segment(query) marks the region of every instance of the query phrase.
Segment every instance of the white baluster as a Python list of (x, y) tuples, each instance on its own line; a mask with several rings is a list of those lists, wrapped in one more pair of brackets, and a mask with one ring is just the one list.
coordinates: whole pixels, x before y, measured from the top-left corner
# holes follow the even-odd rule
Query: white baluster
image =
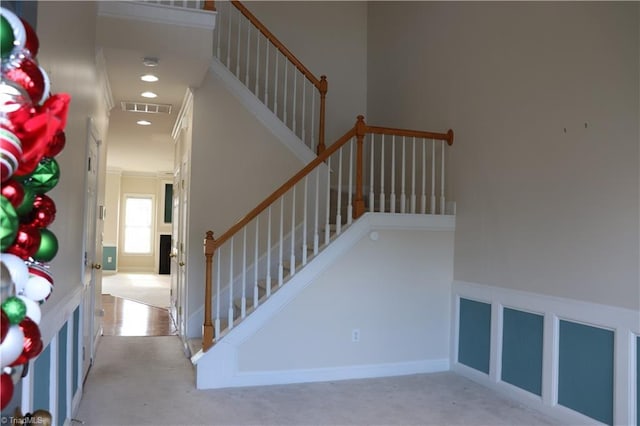
[(294, 72), (293, 91), (292, 116), (293, 120), (292, 129), (294, 134), (296, 134), (296, 111), (297, 89), (297, 68), (294, 67), (293, 74)]
[(332, 170), (331, 169), (331, 156), (327, 160), (327, 170), (328, 170), (327, 174), (326, 197), (326, 212), (325, 235), (325, 245), (329, 244), (330, 238), (330, 189), (331, 185), (330, 178)]
[(421, 214), (426, 214), (426, 169), (426, 140), (424, 137), (422, 140), (422, 174), (421, 197)]
[(265, 56), (265, 77), (264, 98), (264, 103), (268, 108), (268, 90), (269, 84), (268, 86), (269, 78), (269, 48), (270, 44), (269, 40), (265, 38), (266, 49)]
[(236, 45), (237, 43), (236, 70), (236, 76), (240, 81), (240, 60), (241, 54), (240, 56), (241, 34), (241, 23), (242, 21), (240, 12), (238, 9), (238, 27)]
[(353, 211), (352, 192), (353, 194), (352, 188), (353, 182), (352, 178), (353, 174), (353, 143), (354, 139), (352, 138), (349, 143), (349, 180), (347, 208), (347, 223), (349, 226), (352, 222)]
[(406, 162), (406, 139), (403, 135), (402, 142), (402, 162), (401, 173), (402, 171), (401, 180), (401, 198), (400, 203), (401, 213), (406, 213), (406, 203), (405, 184), (406, 166), (405, 168)]
[(306, 137), (307, 139), (306, 132), (305, 124), (306, 120), (306, 91), (307, 79), (303, 77), (302, 82), (302, 108), (301, 117), (302, 121), (301, 132), (302, 137), (301, 138), (304, 144), (306, 145)]
[(391, 184), (390, 205), (390, 209), (391, 213), (396, 213), (395, 206), (396, 206), (395, 187), (395, 134), (392, 137), (392, 146), (391, 169)]
[(338, 154), (338, 174), (337, 197), (336, 224), (336, 236), (340, 235), (341, 229), (341, 206), (342, 184), (342, 160), (343, 148), (340, 148)]
[(304, 180), (304, 192), (303, 215), (303, 226), (302, 230), (303, 234), (302, 233), (303, 238), (302, 247), (302, 266), (306, 265), (307, 261), (307, 214), (308, 192), (308, 174)]
[(445, 213), (445, 156), (445, 142), (443, 139), (441, 142), (441, 163), (442, 161), (441, 170), (441, 187), (440, 208), (440, 214), (444, 215)]
[(258, 277), (259, 261), (259, 216), (256, 219), (255, 233), (254, 250), (254, 281), (253, 302), (254, 309), (258, 307), (259, 301)]
[(431, 172), (432, 170), (431, 179), (431, 195), (430, 212), (431, 214), (435, 214), (435, 203), (436, 199), (435, 194), (435, 141), (436, 140), (432, 139), (432, 145)]
[(246, 225), (243, 229), (243, 246), (242, 269), (242, 288), (241, 309), (241, 318), (245, 318), (246, 314)]
[(384, 185), (384, 172), (385, 168), (384, 167), (385, 147), (384, 140), (384, 134), (381, 134), (381, 157), (380, 164), (381, 162), (380, 169), (380, 185), (381, 183), (380, 192), (380, 212), (386, 212), (386, 205)]
[(319, 247), (319, 228), (318, 230), (319, 222), (319, 191), (320, 171), (320, 167), (316, 167), (315, 190), (315, 206), (314, 211), (315, 209), (314, 216), (314, 239), (313, 244), (314, 256), (317, 255)]
[(288, 63), (289, 63), (286, 57), (283, 57), (284, 61), (284, 78), (283, 107), (283, 122), (287, 127), (287, 112), (288, 114), (287, 106), (287, 102), (288, 74)]
[(221, 287), (221, 255), (220, 257), (221, 252), (219, 249), (216, 262), (216, 309), (215, 332), (215, 336), (216, 340), (219, 338), (221, 330), (220, 329), (221, 326), (220, 321), (221, 316), (220, 311)]
[(272, 237), (271, 239), (272, 233), (272, 210), (271, 205), (268, 208), (268, 214), (267, 237), (267, 264), (266, 287), (266, 293), (268, 299), (271, 293), (271, 255), (272, 247), (271, 243)]
[(231, 70), (230, 56), (231, 48), (231, 38), (232, 16), (232, 10), (230, 5), (229, 4), (228, 25), (228, 29), (227, 27), (228, 32), (227, 37), (227, 56), (226, 65), (229, 70)]
[(234, 237), (231, 237), (230, 244), (230, 251), (229, 274), (229, 304), (228, 317), (229, 329), (233, 329), (234, 313), (234, 306), (233, 295), (234, 291), (233, 284), (233, 262), (234, 252), (233, 254), (234, 248)]
[(248, 22), (247, 29), (247, 43), (246, 62), (245, 83), (245, 87), (246, 85), (249, 89), (249, 79), (250, 57), (250, 40), (251, 26), (250, 22)]
[(313, 86), (312, 89), (312, 96), (311, 107), (312, 109), (310, 122), (311, 120), (311, 149), (314, 153), (316, 151), (315, 144), (315, 133), (314, 129), (315, 119), (315, 92), (316, 94), (315, 86)]
[(279, 56), (279, 52), (277, 49), (275, 52), (275, 56), (274, 85), (274, 107), (273, 111), (276, 116), (278, 116), (278, 104), (277, 100), (278, 84), (278, 70)]
[(255, 80), (254, 93), (256, 97), (259, 97), (259, 79), (260, 59), (260, 45), (259, 41), (260, 41), (261, 34), (259, 31), (256, 36), (256, 65)]
[(290, 247), (290, 274), (292, 277), (295, 273), (295, 228), (296, 206), (296, 186), (294, 185), (292, 189), (292, 203), (291, 226), (291, 234), (290, 238), (291, 242)]
[(283, 238), (284, 216), (284, 194), (280, 199), (280, 215), (279, 238), (279, 250), (278, 273), (278, 286), (280, 287), (283, 283)]
[(416, 169), (415, 165), (416, 161), (415, 162), (416, 152), (416, 139), (417, 138), (413, 137), (412, 146), (412, 172), (411, 195), (411, 213), (414, 214), (416, 213), (416, 178)]
[(375, 135), (371, 134), (370, 139), (370, 181), (369, 204), (369, 208), (370, 212), (374, 212), (375, 197), (374, 192), (374, 150), (375, 152), (374, 145), (374, 136)]

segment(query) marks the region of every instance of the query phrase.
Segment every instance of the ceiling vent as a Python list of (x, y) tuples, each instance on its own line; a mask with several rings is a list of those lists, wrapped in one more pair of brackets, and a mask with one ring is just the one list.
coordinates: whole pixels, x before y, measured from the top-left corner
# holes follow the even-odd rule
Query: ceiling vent
[(169, 114), (171, 113), (172, 105), (168, 104), (156, 104), (146, 103), (132, 102), (122, 101), (121, 104), (122, 110), (126, 112), (158, 113)]

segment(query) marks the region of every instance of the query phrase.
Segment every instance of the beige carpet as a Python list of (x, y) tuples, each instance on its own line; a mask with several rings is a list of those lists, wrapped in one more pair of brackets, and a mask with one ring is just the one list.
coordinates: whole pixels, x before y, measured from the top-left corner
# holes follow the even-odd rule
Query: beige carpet
[(102, 294), (111, 294), (112, 296), (124, 298), (160, 308), (168, 308), (170, 305), (170, 275), (165, 275), (142, 273), (118, 273), (111, 275), (103, 275), (102, 282)]
[(356, 425), (552, 425), (558, 422), (506, 399), (486, 388), (453, 373), (439, 373), (361, 380), (201, 391), (195, 390), (193, 365), (183, 355), (179, 338), (175, 336), (161, 337), (120, 337), (104, 336), (98, 347), (96, 359), (86, 382), (84, 395), (75, 418), (88, 425)]

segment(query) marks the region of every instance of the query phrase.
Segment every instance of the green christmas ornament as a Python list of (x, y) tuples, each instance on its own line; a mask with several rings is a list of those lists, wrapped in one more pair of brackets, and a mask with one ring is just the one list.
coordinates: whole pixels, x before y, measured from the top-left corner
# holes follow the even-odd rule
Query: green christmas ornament
[(56, 236), (52, 232), (45, 228), (40, 230), (41, 236), (41, 242), (38, 250), (33, 256), (34, 259), (40, 262), (44, 263), (49, 262), (56, 256), (58, 249), (58, 241)]
[(0, 50), (2, 58), (7, 58), (11, 53), (14, 47), (15, 38), (13, 29), (10, 23), (3, 14), (0, 20)]
[(17, 214), (21, 217), (25, 217), (32, 211), (34, 199), (36, 194), (33, 189), (24, 187), (24, 197), (22, 203), (15, 209)]
[(10, 324), (15, 325), (20, 323), (25, 317), (27, 310), (25, 303), (19, 298), (14, 296), (8, 298), (2, 303), (1, 307), (7, 317), (8, 317)]
[(12, 245), (16, 237), (19, 224), (18, 215), (8, 199), (4, 196), (0, 196), (0, 247), (2, 252)]
[(60, 169), (56, 160), (52, 158), (43, 158), (32, 173), (26, 176), (23, 181), (23, 185), (25, 188), (30, 188), (37, 194), (42, 194), (48, 192), (56, 186), (59, 180), (60, 174)]

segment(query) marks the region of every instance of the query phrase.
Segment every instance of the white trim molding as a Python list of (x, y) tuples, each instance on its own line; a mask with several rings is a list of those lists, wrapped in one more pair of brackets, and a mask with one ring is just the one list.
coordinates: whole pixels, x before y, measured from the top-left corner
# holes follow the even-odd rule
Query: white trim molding
[[(640, 334), (640, 312), (624, 308), (558, 297), (463, 281), (454, 281), (452, 289), (452, 314), (451, 364), (452, 370), (523, 404), (540, 411), (567, 424), (601, 424), (596, 420), (558, 404), (559, 326), (561, 319), (614, 331), (614, 359), (613, 424), (618, 425), (637, 424), (636, 389), (636, 348), (635, 337)], [(544, 316), (543, 342), (542, 396), (535, 395), (501, 380), (502, 310), (503, 306)], [(490, 371), (488, 375), (458, 362), (459, 317), (461, 297), (491, 304), (491, 330)]]
[(175, 25), (211, 30), (215, 29), (217, 12), (206, 10), (172, 6), (147, 2), (133, 1), (100, 1), (98, 4), (98, 15), (108, 17), (136, 20), (162, 24)]

